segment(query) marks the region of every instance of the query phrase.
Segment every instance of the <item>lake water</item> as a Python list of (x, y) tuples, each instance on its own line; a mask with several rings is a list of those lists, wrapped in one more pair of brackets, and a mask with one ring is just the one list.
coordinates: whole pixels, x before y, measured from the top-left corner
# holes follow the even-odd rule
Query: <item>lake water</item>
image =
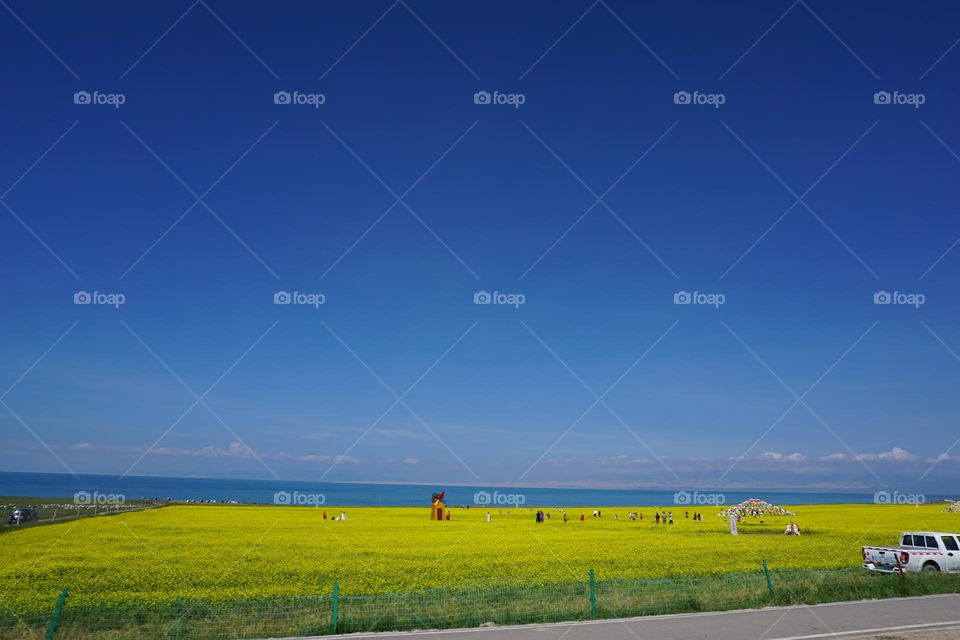
[[(144, 498), (227, 501), (270, 504), (288, 502), (310, 504), (321, 495), (322, 504), (344, 506), (428, 506), (432, 492), (446, 489), (446, 504), (454, 506), (467, 504), (508, 507), (522, 500), (523, 506), (564, 507), (607, 506), (657, 506), (676, 505), (673, 490), (606, 490), (596, 489), (512, 488), (485, 486), (441, 486), (230, 479), (92, 475), (80, 475), (78, 479), (68, 474), (0, 472), (0, 495), (68, 498), (81, 491), (105, 494), (121, 494), (128, 500)], [(781, 505), (844, 503), (874, 503), (873, 493), (813, 492), (759, 490), (720, 490), (714, 493), (722, 494), (726, 504), (734, 504), (753, 496)], [(706, 490), (697, 494), (687, 492), (690, 507), (709, 508)], [(927, 502), (939, 501), (947, 497), (927, 495)]]

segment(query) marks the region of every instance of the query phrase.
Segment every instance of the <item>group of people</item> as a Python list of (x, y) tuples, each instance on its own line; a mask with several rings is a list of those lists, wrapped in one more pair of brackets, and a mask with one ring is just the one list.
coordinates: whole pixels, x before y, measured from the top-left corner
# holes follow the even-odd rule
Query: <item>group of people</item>
[[(654, 517), (656, 524), (674, 525), (674, 515), (672, 511), (661, 511), (659, 506), (655, 512)], [(542, 509), (538, 509), (535, 514), (535, 523), (541, 524), (551, 517), (550, 513)], [(644, 514), (636, 511), (627, 513), (627, 518), (631, 521), (643, 521), (645, 518)], [(702, 514), (698, 512), (691, 513), (688, 511), (684, 511), (684, 518), (699, 521), (703, 520)], [(601, 519), (603, 514), (600, 509), (596, 509), (591, 512), (591, 517)], [(562, 519), (564, 523), (568, 522), (568, 515), (566, 511), (561, 508)], [(491, 513), (487, 511), (486, 518), (486, 522), (491, 522)], [(581, 522), (585, 520), (584, 514), (580, 514), (579, 519)], [(619, 521), (619, 514), (614, 514), (614, 520)]]
[(674, 525), (674, 517), (672, 511), (670, 512), (655, 512), (655, 520), (656, 524), (665, 524)]
[(800, 532), (799, 528), (796, 522), (787, 525), (784, 534), (787, 535), (795, 535), (799, 536)]

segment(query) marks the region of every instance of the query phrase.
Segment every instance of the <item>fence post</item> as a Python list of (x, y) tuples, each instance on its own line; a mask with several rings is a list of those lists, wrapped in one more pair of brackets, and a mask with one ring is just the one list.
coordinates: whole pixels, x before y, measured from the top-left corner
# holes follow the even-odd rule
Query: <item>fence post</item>
[(333, 634), (337, 632), (339, 613), (339, 582), (335, 581), (333, 592), (333, 601), (332, 624), (332, 628)]
[(766, 560), (762, 560), (762, 565), (770, 595), (773, 596), (774, 592), (771, 577), (768, 568)]
[(596, 610), (596, 598), (595, 577), (595, 573), (593, 569), (590, 569), (588, 573), (589, 577), (590, 602), (591, 612), (591, 618), (596, 619), (597, 615)]
[(68, 595), (68, 589), (64, 587), (58, 599), (55, 610), (46, 634), (46, 640), (52, 640), (58, 626), (66, 599)]

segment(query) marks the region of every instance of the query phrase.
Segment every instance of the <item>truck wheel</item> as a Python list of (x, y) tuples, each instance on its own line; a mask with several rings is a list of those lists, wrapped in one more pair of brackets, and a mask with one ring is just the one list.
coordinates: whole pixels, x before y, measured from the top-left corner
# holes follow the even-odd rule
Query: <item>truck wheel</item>
[(940, 572), (940, 567), (934, 562), (928, 562), (922, 566), (922, 572)]

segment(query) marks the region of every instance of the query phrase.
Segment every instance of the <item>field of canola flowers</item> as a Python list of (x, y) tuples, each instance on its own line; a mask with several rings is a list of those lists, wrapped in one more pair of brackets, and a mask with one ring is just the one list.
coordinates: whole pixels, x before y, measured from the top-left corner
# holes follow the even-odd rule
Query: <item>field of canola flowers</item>
[[(600, 579), (704, 576), (756, 570), (763, 559), (774, 569), (857, 567), (862, 544), (892, 544), (903, 529), (960, 531), (960, 513), (946, 513), (940, 504), (918, 506), (882, 505), (825, 505), (792, 507), (798, 516), (743, 520), (740, 537), (729, 536), (727, 525), (713, 510), (703, 510), (703, 522), (684, 518), (684, 508), (674, 508), (674, 526), (654, 525), (652, 508), (603, 508), (601, 520), (590, 517), (591, 509), (568, 509), (569, 523), (556, 508), (544, 525), (535, 524), (534, 509), (491, 509), (492, 523), (485, 522), (486, 508), (453, 509), (450, 522), (430, 522), (427, 508), (346, 508), (346, 522), (322, 519), (323, 509), (304, 507), (178, 505), (146, 511), (32, 528), (0, 535), (0, 603), (20, 615), (48, 610), (63, 586), (71, 589), (71, 606), (168, 604), (179, 600), (230, 601), (328, 593), (337, 579), (344, 594), (378, 594), (448, 586), (535, 585), (582, 582), (591, 567)], [(781, 535), (787, 522), (798, 521), (803, 535), (797, 537)], [(625, 516), (636, 509), (649, 519), (632, 523)], [(330, 515), (342, 509), (325, 507)]]

